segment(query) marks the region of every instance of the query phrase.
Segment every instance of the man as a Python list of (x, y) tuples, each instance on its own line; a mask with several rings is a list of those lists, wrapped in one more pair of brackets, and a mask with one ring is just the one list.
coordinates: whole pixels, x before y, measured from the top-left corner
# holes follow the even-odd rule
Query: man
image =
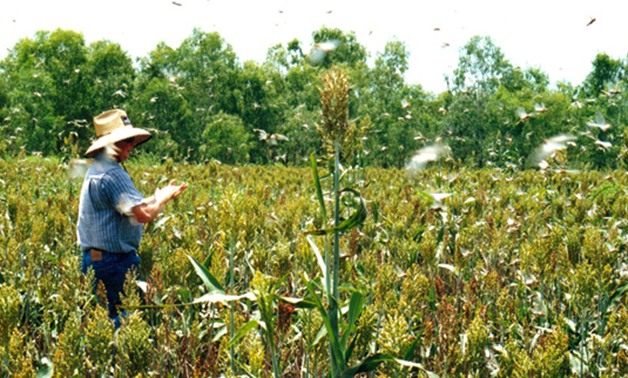
[(123, 289), (125, 277), (128, 271), (139, 266), (140, 260), (137, 254), (142, 235), (142, 224), (152, 221), (159, 215), (165, 204), (183, 192), (188, 187), (186, 183), (177, 186), (174, 180), (164, 188), (156, 190), (153, 196), (146, 198), (136, 189), (128, 173), (119, 165), (129, 157), (133, 148), (146, 141), (152, 136), (148, 131), (134, 127), (123, 110), (113, 109), (96, 116), (94, 122), (97, 139), (86, 152), (86, 156), (94, 159), (85, 176), (80, 197), (77, 230), (78, 242), (83, 253), (82, 260), (82, 269), (85, 274), (90, 267), (94, 270), (96, 279), (103, 282), (106, 290), (110, 316), (119, 327), (119, 318), (116, 306), (120, 304), (120, 294)]

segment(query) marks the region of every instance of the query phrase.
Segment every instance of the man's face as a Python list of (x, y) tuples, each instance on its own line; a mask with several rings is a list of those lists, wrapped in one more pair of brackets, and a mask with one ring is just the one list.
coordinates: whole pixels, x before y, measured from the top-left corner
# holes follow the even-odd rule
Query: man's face
[(117, 158), (118, 162), (122, 162), (126, 160), (129, 156), (131, 151), (134, 147), (135, 145), (134, 138), (131, 138), (124, 140), (116, 143), (116, 147), (119, 149)]

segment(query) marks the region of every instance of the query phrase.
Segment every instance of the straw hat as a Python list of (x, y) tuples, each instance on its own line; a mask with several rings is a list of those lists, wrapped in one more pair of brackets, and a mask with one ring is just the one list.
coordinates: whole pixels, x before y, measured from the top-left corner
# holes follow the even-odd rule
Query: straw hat
[(148, 131), (138, 128), (133, 127), (125, 111), (118, 109), (113, 109), (104, 112), (94, 118), (94, 125), (97, 138), (88, 149), (85, 154), (87, 157), (91, 157), (98, 151), (106, 146), (132, 137), (136, 139), (134, 142), (136, 146), (150, 139), (152, 136)]

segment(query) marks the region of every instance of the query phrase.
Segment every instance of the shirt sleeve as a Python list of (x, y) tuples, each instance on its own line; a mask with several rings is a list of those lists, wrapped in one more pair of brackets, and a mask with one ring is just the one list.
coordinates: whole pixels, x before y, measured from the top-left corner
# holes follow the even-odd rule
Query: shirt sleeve
[(130, 177), (127, 172), (120, 168), (109, 170), (104, 176), (101, 182), (102, 188), (101, 188), (107, 199), (111, 207), (115, 208), (119, 213), (128, 216), (133, 216), (132, 209), (137, 205), (141, 204), (144, 198), (140, 192), (135, 187)]

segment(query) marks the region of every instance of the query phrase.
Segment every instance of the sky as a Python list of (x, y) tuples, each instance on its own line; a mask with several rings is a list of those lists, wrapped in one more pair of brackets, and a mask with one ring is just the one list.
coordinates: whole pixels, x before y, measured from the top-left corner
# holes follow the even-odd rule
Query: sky
[(461, 49), (474, 36), (488, 36), (513, 65), (523, 68), (537, 67), (548, 74), (551, 82), (567, 81), (579, 85), (592, 70), (592, 62), (598, 53), (605, 53), (616, 60), (628, 57), (628, 2), (624, 0), (567, 1), (561, 0), (448, 0), (432, 1), (390, 0), (380, 1), (358, 0), (114, 0), (3, 0), (0, 4), (0, 60), (23, 38), (32, 38), (38, 30), (54, 31), (58, 28), (82, 33), (87, 44), (101, 39), (117, 43), (134, 58), (147, 56), (161, 41), (175, 48), (197, 28), (205, 32), (218, 32), (225, 42), (232, 46), (240, 61), (252, 60), (262, 63), (270, 47), (297, 39), (308, 48), (312, 42), (312, 33), (322, 27), (335, 28), (354, 33), (358, 42), (366, 47), (370, 65), (390, 40), (404, 43), (410, 55), (406, 81), (410, 84), (420, 84), (426, 90), (436, 93), (446, 90), (445, 76), (451, 76), (458, 63)]

